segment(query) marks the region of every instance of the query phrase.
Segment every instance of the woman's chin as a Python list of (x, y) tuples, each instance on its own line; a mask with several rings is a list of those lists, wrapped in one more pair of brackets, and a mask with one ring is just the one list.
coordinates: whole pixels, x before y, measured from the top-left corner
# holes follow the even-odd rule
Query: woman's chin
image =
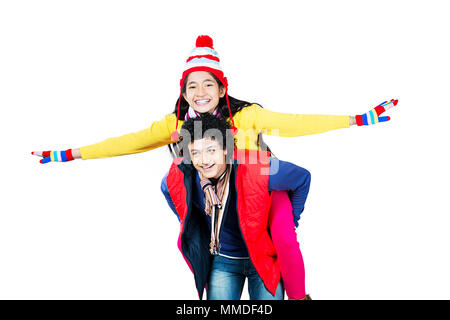
[(200, 114), (209, 113), (213, 113), (216, 107), (212, 107), (208, 105), (204, 106), (198, 106), (196, 105), (192, 108), (198, 113), (202, 113)]

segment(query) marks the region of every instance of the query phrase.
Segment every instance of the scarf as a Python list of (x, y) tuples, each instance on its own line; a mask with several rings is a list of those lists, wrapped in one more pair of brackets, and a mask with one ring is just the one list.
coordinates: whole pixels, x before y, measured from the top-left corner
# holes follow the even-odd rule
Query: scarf
[(210, 250), (211, 254), (217, 254), (220, 248), (219, 241), (219, 232), (224, 205), (224, 196), (227, 192), (228, 183), (230, 174), (230, 169), (228, 166), (224, 173), (213, 183), (210, 179), (201, 177), (200, 183), (205, 196), (205, 211), (211, 218), (211, 233)]

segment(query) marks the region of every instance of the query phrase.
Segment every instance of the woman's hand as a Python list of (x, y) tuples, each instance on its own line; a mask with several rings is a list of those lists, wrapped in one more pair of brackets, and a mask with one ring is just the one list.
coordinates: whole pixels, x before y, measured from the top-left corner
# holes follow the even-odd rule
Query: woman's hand
[(398, 100), (391, 99), (393, 100), (383, 102), (368, 112), (364, 114), (360, 115), (356, 115), (355, 117), (350, 117), (350, 125), (356, 124), (359, 126), (368, 125), (372, 125), (381, 122), (385, 122), (390, 120), (389, 116), (378, 117), (387, 110), (398, 104)]
[(75, 159), (81, 158), (81, 154), (79, 148), (75, 149), (70, 149), (63, 151), (33, 151), (32, 154), (33, 155), (39, 156), (44, 158), (40, 160), (40, 163), (44, 164), (50, 162), (64, 162), (71, 161)]

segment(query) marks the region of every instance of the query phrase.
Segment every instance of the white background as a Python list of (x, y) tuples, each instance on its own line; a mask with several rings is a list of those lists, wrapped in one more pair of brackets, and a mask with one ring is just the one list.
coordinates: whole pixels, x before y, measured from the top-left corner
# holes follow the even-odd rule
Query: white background
[(179, 81), (184, 63), (199, 34), (212, 36), (230, 84), (230, 94), (278, 112), (328, 114), (362, 114), (386, 99), (399, 98), (399, 105), (389, 111), (392, 121), (371, 127), (343, 129), (312, 136), (292, 138), (267, 137), (267, 141), (278, 157), (308, 168), (313, 175), (310, 195), (298, 231), (305, 262), (307, 291), (316, 299), (449, 299), (450, 263), (448, 138), (450, 72), (449, 9), (444, 1), (108, 1), (2, 1), (0, 5), (0, 161), (0, 299), (197, 299), (193, 278), (177, 248), (178, 222), (168, 207), (158, 187), (171, 161), (166, 147), (141, 154), (104, 159), (42, 165), (29, 153), (34, 150), (59, 150), (78, 147), (145, 128), (173, 110), (179, 91)]

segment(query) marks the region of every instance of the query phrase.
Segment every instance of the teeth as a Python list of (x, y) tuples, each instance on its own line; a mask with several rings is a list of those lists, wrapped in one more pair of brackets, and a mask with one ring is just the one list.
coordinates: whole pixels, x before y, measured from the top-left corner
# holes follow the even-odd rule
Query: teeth
[(214, 165), (211, 165), (207, 167), (203, 167), (204, 169), (208, 169), (212, 167)]
[(196, 100), (196, 103), (207, 103), (211, 100)]

